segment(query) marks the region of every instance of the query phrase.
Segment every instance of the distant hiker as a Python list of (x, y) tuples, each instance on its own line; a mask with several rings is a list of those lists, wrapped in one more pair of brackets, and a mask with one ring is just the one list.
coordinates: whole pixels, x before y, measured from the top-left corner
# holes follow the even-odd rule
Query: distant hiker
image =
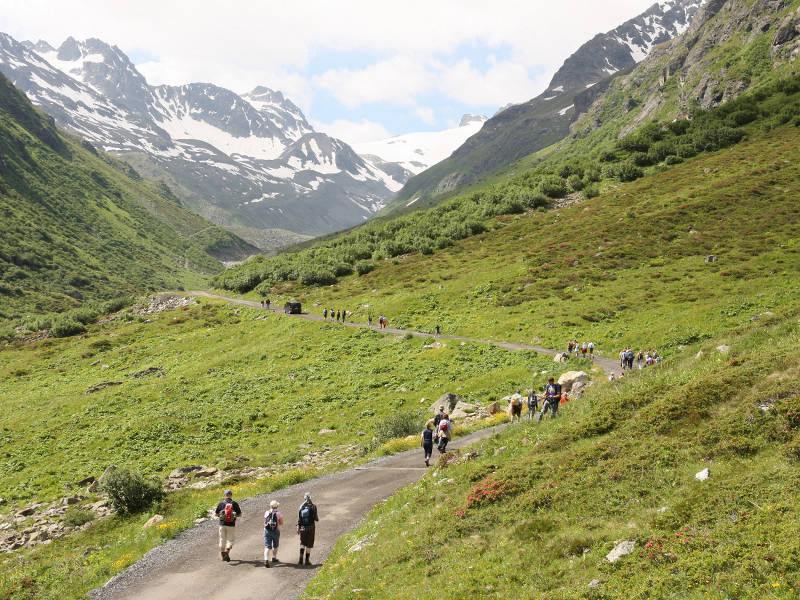
[(529, 392), (527, 400), (528, 414), (528, 418), (531, 419), (533, 418), (533, 413), (538, 410), (538, 398), (535, 392), (532, 388)]
[(268, 297), (265, 301), (266, 310), (270, 310), (270, 304), (271, 302), (269, 298)]
[(516, 415), (517, 421), (521, 421), (522, 401), (522, 397), (518, 389), (517, 392), (511, 396), (510, 403), (510, 411), (511, 421), (513, 424)]
[(341, 313), (338, 309), (336, 312), (336, 321), (338, 322), (341, 316)]
[(335, 317), (335, 313), (333, 309), (331, 307), (330, 312), (330, 317), (331, 321), (334, 321)]
[(624, 369), (625, 358), (625, 354), (626, 350), (624, 347), (620, 352), (619, 354), (620, 362), (620, 367)]
[(437, 324), (435, 327), (435, 336), (438, 337), (439, 337), (440, 333), (440, 326)]
[(369, 315), (368, 316), (368, 326), (371, 327), (372, 325), (372, 318), (371, 314)]
[(627, 369), (632, 370), (633, 368), (633, 364), (635, 355), (632, 349), (628, 348), (625, 355)]
[(265, 512), (264, 521), (264, 541), (265, 545), (264, 556), (265, 567), (270, 568), (270, 563), (269, 554), (271, 549), (273, 554), (272, 558), (272, 562), (278, 562), (277, 556), (280, 534), (280, 528), (283, 524), (283, 514), (278, 510), (279, 502), (273, 499), (270, 503), (270, 510)]
[(588, 349), (587, 343), (584, 341), (582, 344), (581, 348), (581, 352), (584, 357), (585, 357), (586, 354)]
[(346, 319), (347, 310), (343, 310), (342, 313), (342, 323), (344, 323)]
[(451, 438), (452, 426), (447, 413), (444, 413), (438, 427), (439, 436), (438, 449), (440, 453), (444, 453), (447, 445)]
[(641, 370), (642, 368), (642, 364), (644, 357), (642, 350), (640, 349), (636, 357), (637, 367), (637, 368)]
[(567, 346), (567, 350), (569, 355), (571, 355), (573, 350), (573, 344), (572, 340), (569, 340)]
[(433, 422), (434, 430), (438, 432), (438, 426), (444, 415), (444, 407), (443, 405), (439, 407), (439, 411), (434, 417)]
[(429, 466), (429, 461), (431, 457), (433, 448), (433, 431), (431, 422), (430, 421), (426, 423), (425, 429), (422, 431), (421, 438), (421, 443), (424, 453), (424, 460), (426, 467)]
[[(304, 501), (298, 512), (297, 532), (300, 536), (300, 557), (298, 563), (300, 565), (311, 565), (310, 558), (310, 552), (314, 545), (315, 533), (315, 523), (319, 520), (316, 506), (311, 500), (311, 494), (307, 491), (304, 496)], [(305, 554), (305, 563), (304, 560), (304, 552)]]
[(588, 348), (590, 356), (590, 359), (593, 360), (593, 355), (595, 346), (593, 342), (591, 340), (588, 344)]
[(549, 377), (548, 383), (545, 387), (543, 404), (541, 412), (539, 414), (539, 421), (549, 409), (551, 412), (551, 419), (556, 418), (562, 391), (562, 385), (554, 382), (554, 377)]
[(261, 301), (260, 302), (260, 306), (263, 310), (265, 308), (265, 304), (263, 300)]
[(219, 546), (222, 560), (226, 562), (230, 561), (229, 553), (235, 541), (235, 526), (236, 518), (240, 517), (242, 513), (238, 503), (232, 499), (232, 490), (229, 489), (225, 491), (223, 500), (219, 502), (215, 510), (215, 514), (219, 519)]
[(327, 320), (328, 314), (328, 309), (326, 308), (324, 309), (323, 310), (323, 316), (324, 320)]

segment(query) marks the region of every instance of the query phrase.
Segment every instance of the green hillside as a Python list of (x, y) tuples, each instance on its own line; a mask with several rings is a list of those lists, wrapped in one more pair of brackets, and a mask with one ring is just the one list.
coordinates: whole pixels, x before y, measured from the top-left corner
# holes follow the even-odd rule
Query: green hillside
[(257, 251), (254, 247), (202, 218), (185, 210), (160, 187), (141, 180), (133, 170), (58, 130), (49, 118), (34, 108), (4, 76), (0, 80), (0, 211), (3, 227), (0, 246), (0, 321), (18, 322), (27, 315), (65, 310), (87, 300), (103, 299), (150, 289), (172, 288), (186, 284), (197, 285), (223, 268), (221, 260), (240, 260)]

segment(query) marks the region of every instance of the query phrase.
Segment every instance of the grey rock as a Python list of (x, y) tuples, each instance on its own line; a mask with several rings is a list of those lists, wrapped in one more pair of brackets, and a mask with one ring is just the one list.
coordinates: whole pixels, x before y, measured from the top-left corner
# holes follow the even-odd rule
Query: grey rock
[(598, 579), (593, 579), (588, 585), (588, 587), (593, 589), (598, 587), (602, 584), (601, 583)]
[(634, 551), (635, 545), (635, 541), (623, 541), (618, 544), (607, 554), (605, 558), (610, 562), (615, 562), (624, 556), (629, 554)]
[(720, 345), (716, 347), (716, 350), (721, 353), (726, 353), (730, 351), (731, 349), (732, 348), (728, 345)]
[(696, 480), (700, 481), (704, 481), (708, 480), (711, 476), (710, 471), (707, 467), (701, 471), (697, 473), (696, 474), (695, 476)]
[(211, 467), (205, 467), (199, 470), (194, 471), (194, 476), (200, 478), (211, 477), (215, 475), (219, 472), (217, 468)]
[(561, 384), (564, 392), (571, 392), (576, 385), (581, 384), (581, 387), (585, 386), (589, 381), (589, 374), (582, 371), (567, 371), (560, 376), (557, 383)]
[(717, 262), (718, 259), (717, 256), (713, 255), (708, 255), (710, 256), (706, 256), (705, 261), (707, 263), (712, 263)]

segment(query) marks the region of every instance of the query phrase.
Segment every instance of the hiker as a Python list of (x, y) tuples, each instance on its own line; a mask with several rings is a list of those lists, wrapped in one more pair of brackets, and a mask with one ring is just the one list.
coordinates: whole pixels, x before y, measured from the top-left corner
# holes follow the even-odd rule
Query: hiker
[(434, 416), (433, 421), (434, 430), (438, 432), (438, 426), (444, 415), (444, 405), (439, 406), (439, 412)]
[(265, 302), (266, 310), (270, 310), (270, 304), (271, 302), (269, 298), (266, 298)]
[(297, 532), (300, 537), (300, 557), (297, 565), (311, 565), (310, 558), (310, 552), (314, 545), (315, 531), (315, 522), (319, 520), (316, 505), (312, 502), (310, 492), (304, 493), (304, 501), (300, 508), (298, 513)]
[(522, 397), (518, 389), (517, 392), (511, 396), (509, 408), (511, 419), (511, 423), (515, 422), (514, 421), (514, 417), (516, 416), (518, 422), (521, 421)]
[(347, 311), (346, 310), (342, 310), (342, 323), (344, 323), (346, 318)]
[(562, 385), (554, 382), (554, 377), (550, 376), (548, 380), (548, 384), (545, 386), (543, 406), (539, 416), (540, 421), (549, 408), (551, 411), (551, 419), (556, 418), (562, 391)]
[(595, 346), (593, 342), (591, 340), (588, 344), (589, 356), (590, 354), (590, 360), (594, 361), (593, 360), (593, 355)]
[(261, 309), (264, 309), (265, 308), (264, 301), (262, 300), (261, 299), (260, 304)]
[(368, 326), (371, 327), (372, 327), (372, 317), (370, 313), (368, 316)]
[(572, 354), (573, 348), (573, 344), (572, 340), (569, 340), (567, 346), (567, 352), (570, 356)]
[(338, 309), (336, 312), (336, 319), (337, 323), (339, 321), (341, 316), (341, 313)]
[(528, 411), (528, 416), (529, 420), (533, 420), (533, 413), (538, 410), (538, 398), (536, 394), (534, 388), (529, 391), (527, 402)]
[(421, 437), (421, 443), (424, 453), (424, 461), (427, 468), (429, 465), (429, 461), (431, 457), (433, 448), (433, 440), (434, 434), (431, 421), (427, 421), (425, 428), (422, 432)]
[(328, 309), (326, 308), (324, 308), (323, 311), (323, 319), (326, 320), (327, 320), (328, 313)]
[(642, 368), (642, 363), (644, 359), (644, 356), (642, 350), (640, 349), (636, 357), (637, 367), (640, 371)]
[(270, 568), (269, 554), (272, 549), (272, 562), (278, 562), (277, 556), (280, 534), (280, 528), (283, 524), (283, 517), (282, 513), (278, 511), (279, 503), (275, 500), (270, 501), (270, 510), (265, 512), (264, 539), (265, 544), (264, 559), (265, 567)]
[(588, 348), (587, 343), (584, 341), (581, 346), (581, 353), (585, 358)]
[(625, 353), (625, 365), (627, 369), (631, 370), (633, 369), (634, 353), (632, 349), (628, 348)]
[(444, 453), (447, 445), (451, 438), (452, 425), (450, 421), (447, 413), (444, 413), (438, 427), (439, 434), (438, 449), (440, 453)]
[(435, 327), (435, 336), (438, 338), (440, 334), (440, 326), (437, 324)]
[(235, 541), (235, 526), (236, 518), (240, 517), (242, 513), (238, 503), (232, 499), (232, 490), (228, 489), (224, 492), (224, 499), (216, 505), (215, 514), (219, 519), (219, 546), (222, 560), (226, 562), (230, 562), (230, 558), (229, 554)]

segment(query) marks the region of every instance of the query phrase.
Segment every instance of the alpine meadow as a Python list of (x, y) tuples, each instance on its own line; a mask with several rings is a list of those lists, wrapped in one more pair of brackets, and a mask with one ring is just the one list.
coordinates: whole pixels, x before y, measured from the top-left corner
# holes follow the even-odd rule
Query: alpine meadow
[[(800, 117), (800, 0), (665, 0), (573, 51), (540, 96), (472, 120), (476, 132), (465, 141), (445, 128), (453, 153), (441, 162), (409, 169), (398, 142), (391, 158), (357, 154), (348, 143), (315, 131), (289, 97), (265, 87), (241, 96), (211, 84), (176, 87), (148, 85), (118, 48), (93, 39), (63, 46), (0, 39), (0, 441), (0, 600), (142, 598), (416, 599), (436, 595), (467, 599), (786, 599), (800, 595)], [(223, 545), (224, 519), (213, 510), (228, 490), (243, 508), (232, 547)], [(261, 510), (282, 510), (280, 561), (269, 561)], [(307, 494), (319, 508), (316, 539), (294, 563), (309, 534), (295, 511)], [(168, 93), (189, 97), (181, 128), (153, 110)], [(432, 426), (441, 449), (424, 458), (420, 433)], [(252, 158), (247, 147), (261, 144), (281, 158)], [(444, 147), (432, 130), (417, 138)], [(311, 148), (332, 153), (317, 165)]]

